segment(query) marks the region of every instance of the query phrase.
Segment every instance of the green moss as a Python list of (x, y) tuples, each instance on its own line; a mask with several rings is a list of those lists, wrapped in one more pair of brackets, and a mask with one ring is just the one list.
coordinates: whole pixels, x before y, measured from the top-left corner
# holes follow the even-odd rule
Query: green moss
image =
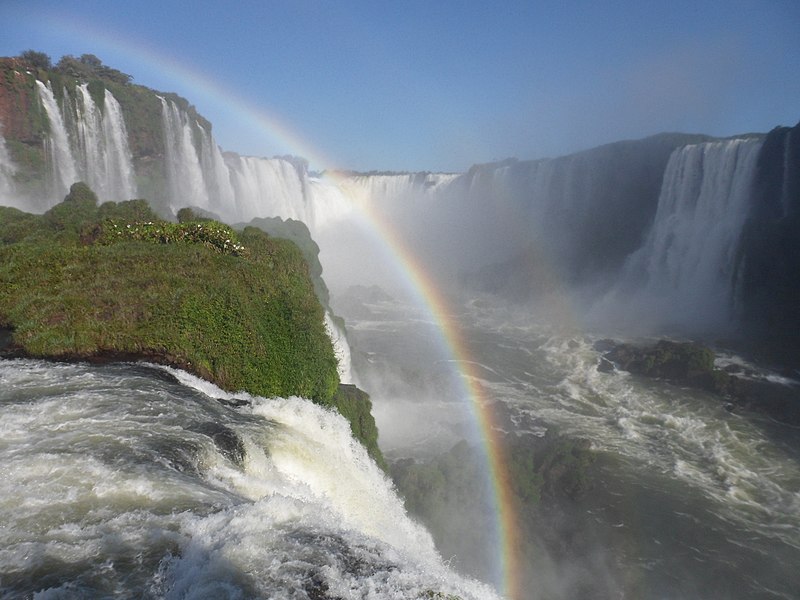
[[(245, 230), (240, 239), (247, 253), (226, 253), (209, 241), (220, 232), (233, 233), (220, 223), (205, 223), (200, 237), (169, 243), (148, 234), (142, 239), (126, 236), (109, 243), (80, 234), (101, 227), (98, 216), (141, 212), (141, 201), (124, 202), (117, 210), (107, 203), (98, 209), (81, 185), (73, 188), (72, 197), (40, 217), (5, 209), (0, 234), (5, 244), (0, 249), (0, 324), (13, 327), (13, 343), (18, 351), (33, 356), (61, 358), (90, 358), (94, 356), (138, 356), (181, 366), (230, 390), (245, 390), (258, 395), (302, 396), (329, 404), (338, 385), (335, 355), (323, 323), (323, 310), (316, 298), (302, 254), (291, 242), (271, 239), (256, 229)], [(157, 225), (168, 228), (176, 225), (162, 222)]]
[(359, 389), (355, 385), (345, 384), (340, 384), (329, 404), (337, 409), (343, 416), (349, 420), (354, 437), (362, 442), (370, 455), (381, 468), (388, 472), (388, 467), (378, 446), (378, 430), (373, 416), (371, 412), (372, 404), (369, 395)]
[(303, 222), (291, 219), (283, 219), (279, 217), (255, 218), (248, 225), (259, 229), (274, 237), (290, 240), (299, 247), (309, 266), (310, 272), (316, 293), (322, 304), (327, 307), (330, 302), (329, 291), (322, 277), (322, 266), (319, 260), (320, 249), (311, 236), (308, 228)]
[(105, 86), (102, 81), (95, 79), (90, 81), (89, 82), (87, 88), (90, 95), (94, 103), (101, 111), (105, 111)]

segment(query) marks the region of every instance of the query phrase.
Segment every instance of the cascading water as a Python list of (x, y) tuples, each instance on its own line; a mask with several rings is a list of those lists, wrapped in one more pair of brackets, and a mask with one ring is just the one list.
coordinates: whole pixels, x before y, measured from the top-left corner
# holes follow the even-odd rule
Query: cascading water
[(351, 354), (345, 331), (334, 320), (330, 312), (326, 312), (325, 317), (325, 324), (326, 330), (333, 344), (335, 354), (338, 364), (338, 371), (341, 383), (357, 383), (354, 379)]
[(2, 427), (0, 446), (4, 475), (0, 480), (0, 597), (73, 597), (202, 598), (430, 598), (453, 594), (466, 600), (496, 597), (486, 586), (457, 577), (441, 563), (428, 532), (409, 519), (387, 479), (350, 435), (349, 425), (342, 417), (304, 400), (233, 396), (185, 373), (135, 365), (89, 366), (17, 360), (0, 362), (0, 407)]
[(104, 114), (102, 123), (105, 145), (105, 158), (108, 180), (105, 185), (108, 190), (108, 198), (115, 197), (119, 199), (132, 199), (138, 196), (131, 152), (128, 142), (128, 136), (122, 113), (121, 107), (110, 91), (106, 89), (104, 93)]
[(103, 111), (97, 106), (88, 89), (88, 84), (82, 84), (77, 87), (79, 101), (76, 104), (76, 125), (78, 146), (79, 170), (85, 180), (101, 199), (127, 200), (137, 196), (131, 152), (128, 143), (128, 137), (119, 104), (108, 90), (104, 90)]
[(36, 84), (40, 100), (48, 117), (50, 132), (45, 141), (50, 180), (45, 194), (50, 205), (62, 199), (71, 185), (80, 179), (86, 181), (101, 200), (125, 200), (133, 198), (137, 195), (132, 157), (128, 142), (128, 136), (119, 103), (108, 90), (104, 90), (104, 105), (102, 111), (97, 105), (88, 90), (88, 84), (79, 85), (76, 89), (77, 97), (73, 103), (65, 97), (64, 110), (60, 110), (49, 83), (45, 84), (37, 80)]
[(0, 199), (4, 204), (9, 203), (10, 205), (16, 194), (13, 176), (16, 172), (16, 166), (10, 156), (6, 147), (5, 140), (0, 134)]
[(177, 209), (186, 206), (196, 206), (203, 209), (213, 210), (209, 200), (209, 196), (200, 161), (194, 142), (194, 135), (188, 116), (176, 106), (174, 102), (161, 98), (166, 154), (166, 164), (168, 176), (169, 193), (172, 208)]
[(660, 325), (693, 331), (719, 331), (730, 325), (732, 319), (735, 261), (742, 228), (748, 215), (754, 173), (762, 139), (735, 139), (687, 146), (676, 150), (668, 163), (653, 225), (641, 248), (629, 258), (623, 271), (621, 285), (612, 294), (617, 304), (625, 300), (626, 311), (634, 311), (644, 320), (660, 319)]
[(295, 166), (284, 159), (265, 159), (253, 157), (230, 156), (227, 161), (235, 194), (237, 217), (243, 220), (264, 216), (277, 216), (301, 220), (313, 231), (315, 226), (304, 192), (303, 181)]
[(78, 173), (74, 156), (71, 147), (65, 124), (49, 83), (46, 85), (37, 79), (36, 84), (40, 99), (48, 117), (50, 126), (50, 134), (46, 140), (46, 152), (48, 160), (50, 183), (49, 195), (56, 198), (60, 198), (64, 196), (71, 185), (78, 180)]
[[(214, 206), (227, 207), (234, 206), (234, 194), (228, 170), (221, 152), (210, 132), (198, 124), (197, 126), (200, 133), (200, 162), (208, 193), (209, 200)], [(224, 214), (230, 214), (230, 208), (228, 208)]]

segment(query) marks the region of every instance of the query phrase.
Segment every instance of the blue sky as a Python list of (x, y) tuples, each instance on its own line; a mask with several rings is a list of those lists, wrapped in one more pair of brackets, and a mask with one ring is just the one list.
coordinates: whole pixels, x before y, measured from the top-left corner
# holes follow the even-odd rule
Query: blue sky
[(724, 136), (798, 123), (800, 109), (800, 2), (789, 0), (562, 2), (313, 1), (177, 2), (166, 0), (113, 1), (1, 0), (0, 5), (0, 55), (11, 56), (30, 48), (48, 53), (55, 63), (63, 54), (94, 53), (106, 63), (132, 75), (137, 83), (186, 96), (214, 125), (215, 138), (224, 149), (252, 155), (301, 154), (311, 158), (313, 166), (374, 170), (422, 170), (463, 171), (473, 164), (514, 156), (524, 159), (561, 155), (616, 140), (642, 137), (667, 130)]

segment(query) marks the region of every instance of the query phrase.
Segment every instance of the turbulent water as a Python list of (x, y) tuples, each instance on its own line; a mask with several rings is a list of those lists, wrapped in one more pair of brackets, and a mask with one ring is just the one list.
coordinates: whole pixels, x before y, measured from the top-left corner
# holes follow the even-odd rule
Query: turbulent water
[(0, 469), (0, 598), (75, 598), (417, 598), (449, 593), (464, 598), (491, 598), (494, 594), (483, 585), (459, 578), (444, 567), (427, 532), (408, 518), (386, 478), (351, 437), (348, 424), (341, 418), (302, 399), (235, 397), (181, 372), (136, 365), (97, 366), (53, 364), (29, 360), (0, 361)]
[[(504, 427), (511, 436), (542, 436), (553, 430), (572, 439), (588, 439), (598, 459), (591, 469), (589, 490), (583, 497), (548, 513), (549, 523), (533, 524), (523, 565), (526, 598), (796, 598), (800, 592), (796, 571), (800, 552), (800, 431), (755, 414), (730, 412), (719, 398), (659, 381), (645, 380), (622, 372), (600, 373), (594, 336), (535, 325), (527, 317), (515, 320), (485, 304), (475, 304), (459, 317), (474, 361), (470, 368), (497, 413), (508, 416)], [(436, 357), (436, 325), (412, 317), (420, 313), (398, 303), (367, 303), (369, 314), (348, 311), (355, 347), (371, 349), (356, 362), (373, 385), (380, 386), (380, 374), (394, 370), (409, 373), (404, 381), (388, 379), (372, 399), (388, 456), (430, 459), (469, 434), (470, 414), (466, 398), (451, 395), (455, 387), (441, 380), (456, 376)], [(454, 563), (467, 572), (481, 572), (481, 562), (493, 560), (493, 548), (475, 556), (464, 548)], [(753, 367), (752, 377), (771, 378), (800, 392), (800, 382)], [(743, 360), (728, 354), (719, 359), (722, 365)], [(448, 539), (436, 540), (444, 547), (453, 547)]]

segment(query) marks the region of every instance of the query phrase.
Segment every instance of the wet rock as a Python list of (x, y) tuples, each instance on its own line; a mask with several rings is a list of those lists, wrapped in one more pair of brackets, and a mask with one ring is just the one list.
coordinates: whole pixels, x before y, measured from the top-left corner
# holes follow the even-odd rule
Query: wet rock
[(246, 455), (246, 451), (243, 442), (236, 432), (226, 426), (215, 422), (209, 421), (192, 425), (187, 429), (205, 435), (211, 438), (221, 454), (238, 466), (242, 466)]

